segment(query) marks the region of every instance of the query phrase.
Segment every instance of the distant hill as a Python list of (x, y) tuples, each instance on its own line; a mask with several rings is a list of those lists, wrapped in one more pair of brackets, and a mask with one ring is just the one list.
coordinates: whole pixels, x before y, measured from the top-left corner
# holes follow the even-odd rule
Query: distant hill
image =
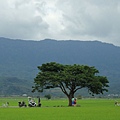
[[(38, 66), (44, 63), (49, 62), (53, 62), (53, 61), (64, 64), (84, 64), (91, 66), (95, 66), (99, 71), (101, 76), (102, 75), (107, 76), (110, 82), (110, 88), (109, 93), (115, 93), (119, 94), (120, 88), (119, 89), (120, 81), (120, 47), (114, 46), (113, 44), (103, 43), (99, 41), (85, 41), (73, 40), (59, 41), (55, 40), (47, 39), (39, 41), (15, 40), (1, 37), (0, 40), (0, 90), (0, 94), (22, 94), (31, 91), (31, 87), (33, 83), (33, 80), (38, 72), (37, 67)], [(9, 87), (5, 88), (5, 84), (9, 84)], [(10, 79), (14, 79), (13, 81)]]

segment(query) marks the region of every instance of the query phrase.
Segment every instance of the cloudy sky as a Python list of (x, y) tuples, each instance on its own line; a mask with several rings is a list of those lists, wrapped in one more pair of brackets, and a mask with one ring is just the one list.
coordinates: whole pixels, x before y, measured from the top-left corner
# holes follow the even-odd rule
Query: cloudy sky
[(105, 42), (114, 44), (115, 45), (120, 46), (120, 0), (0, 0), (0, 36), (3, 37), (18, 39), (31, 40), (42, 40), (48, 38), (60, 40), (97, 40)]

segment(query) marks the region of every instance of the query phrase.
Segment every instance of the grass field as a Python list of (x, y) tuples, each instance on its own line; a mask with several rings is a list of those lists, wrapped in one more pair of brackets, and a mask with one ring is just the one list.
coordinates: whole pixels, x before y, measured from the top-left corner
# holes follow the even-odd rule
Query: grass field
[[(19, 108), (18, 105), (18, 101), (24, 100), (27, 104), (27, 98), (0, 98), (0, 106), (1, 104), (0, 111), (0, 119), (3, 120), (40, 120), (38, 119), (45, 120), (84, 120), (119, 120), (120, 118), (120, 106), (114, 106), (114, 103), (116, 99), (87, 99), (77, 100), (77, 104), (79, 104), (82, 106), (80, 107), (68, 107), (68, 101), (67, 99), (63, 99), (57, 100), (58, 99), (53, 100), (49, 100), (41, 99), (42, 107), (28, 108), (30, 107), (23, 108), (25, 107)], [(7, 107), (3, 107), (2, 104), (8, 101), (11, 104)], [(117, 101), (120, 101), (118, 98)], [(37, 102), (37, 99), (36, 100)]]

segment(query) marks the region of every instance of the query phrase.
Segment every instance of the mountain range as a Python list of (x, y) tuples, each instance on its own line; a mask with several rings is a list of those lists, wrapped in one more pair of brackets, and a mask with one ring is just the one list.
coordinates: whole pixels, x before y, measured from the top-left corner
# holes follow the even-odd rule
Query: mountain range
[(108, 43), (104, 43), (96, 40), (97, 41), (91, 41), (69, 40), (59, 40), (47, 39), (38, 41), (30, 40), (18, 40), (0, 37), (0, 95), (7, 95), (22, 94), (26, 93), (30, 94), (31, 92), (34, 79), (39, 71), (38, 72), (37, 66), (44, 64), (42, 63), (53, 62), (57, 62), (63, 64), (77, 64), (93, 66), (97, 69), (98, 69), (100, 73), (99, 74), (107, 77), (110, 83), (109, 84), (109, 93), (119, 94), (120, 88), (119, 89), (120, 81), (120, 47)]

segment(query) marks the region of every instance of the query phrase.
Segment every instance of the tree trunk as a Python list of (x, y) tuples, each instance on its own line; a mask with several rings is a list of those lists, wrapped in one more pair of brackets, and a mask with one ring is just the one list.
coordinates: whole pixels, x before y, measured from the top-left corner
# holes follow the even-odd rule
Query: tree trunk
[(69, 103), (68, 106), (72, 106), (72, 99), (71, 98), (67, 98), (69, 99)]
[(72, 106), (72, 98), (74, 98), (74, 94), (70, 94), (68, 97), (69, 102), (68, 106)]

